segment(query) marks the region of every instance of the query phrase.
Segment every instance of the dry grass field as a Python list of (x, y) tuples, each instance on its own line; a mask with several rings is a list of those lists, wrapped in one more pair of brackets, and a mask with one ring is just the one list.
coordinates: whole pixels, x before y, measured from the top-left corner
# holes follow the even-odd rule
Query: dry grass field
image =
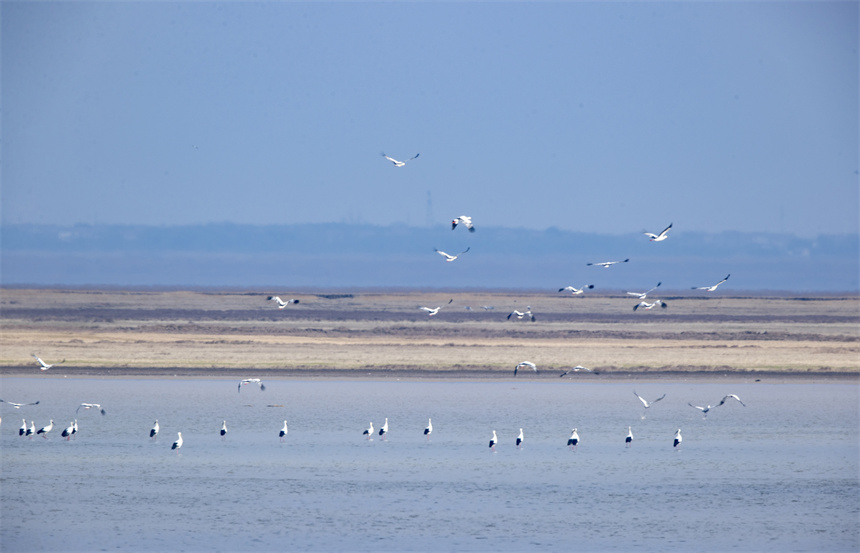
[[(30, 356), (32, 352), (49, 362), (66, 361), (51, 371), (69, 375), (249, 375), (365, 377), (510, 378), (517, 363), (526, 359), (538, 364), (539, 374), (529, 373), (526, 378), (554, 378), (576, 364), (594, 369), (600, 378), (695, 374), (842, 376), (855, 381), (860, 373), (860, 300), (857, 296), (809, 295), (802, 297), (705, 295), (662, 296), (669, 308), (633, 312), (636, 300), (618, 295), (571, 295), (527, 292), (358, 292), (351, 294), (304, 293), (291, 296), (301, 301), (281, 310), (261, 292), (74, 290), (3, 289), (0, 293), (0, 375), (43, 374)], [(508, 313), (531, 306), (537, 322), (507, 320)], [(429, 318), (418, 306), (442, 307), (438, 315)], [(581, 371), (575, 378), (598, 378)]]

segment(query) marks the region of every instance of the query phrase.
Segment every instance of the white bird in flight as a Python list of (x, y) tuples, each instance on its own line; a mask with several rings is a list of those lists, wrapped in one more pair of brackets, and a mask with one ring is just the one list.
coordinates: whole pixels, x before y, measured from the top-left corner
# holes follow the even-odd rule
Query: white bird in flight
[(460, 216), (452, 220), (452, 230), (454, 230), (458, 224), (462, 224), (471, 232), (476, 232), (472, 222), (472, 218), (469, 216)]
[(244, 379), (239, 382), (238, 387), (238, 392), (241, 392), (242, 385), (253, 384), (257, 384), (260, 388), (261, 391), (265, 391), (266, 387), (259, 378), (252, 378), (248, 379)]
[(35, 405), (39, 405), (40, 401), (38, 401), (31, 403), (16, 403), (7, 401), (0, 399), (0, 402), (6, 403), (15, 408), (16, 409), (18, 409), (23, 406)]
[(642, 233), (650, 237), (650, 241), (657, 242), (665, 240), (668, 236), (668, 232), (672, 227), (671, 222), (670, 225), (663, 230), (659, 235), (648, 232)]
[(393, 163), (395, 167), (404, 167), (407, 162), (415, 159), (420, 156), (420, 152), (411, 158), (401, 161), (395, 159), (390, 157), (383, 153), (380, 155), (386, 159)]
[(710, 292), (715, 291), (720, 285), (728, 280), (730, 276), (730, 274), (729, 273), (726, 277), (717, 283), (711, 286), (697, 287), (693, 287), (690, 289), (699, 290), (704, 290)]
[(640, 308), (642, 308), (645, 310), (649, 310), (659, 305), (662, 308), (667, 308), (667, 304), (663, 301), (658, 299), (651, 303), (645, 302), (647, 301), (642, 301), (638, 304), (634, 305), (633, 310), (635, 311)]
[(592, 369), (579, 365), (576, 366), (564, 372), (559, 377), (563, 377), (567, 375), (572, 372), (577, 372), (582, 371), (593, 372)]
[(296, 304), (300, 303), (300, 299), (290, 299), (285, 302), (280, 297), (276, 296), (270, 296), (266, 299), (277, 302), (279, 309), (284, 309), (287, 305), (292, 304)]
[(437, 306), (436, 308), (431, 308), (423, 306), (419, 308), (427, 312), (429, 317), (431, 317), (437, 314), (441, 308), (441, 306)]
[(593, 263), (587, 263), (587, 266), (600, 266), (606, 268), (608, 268), (613, 265), (616, 264), (629, 262), (629, 258), (626, 259), (622, 261), (613, 261)]
[(578, 289), (572, 286), (567, 286), (558, 290), (560, 292), (567, 291), (571, 291), (571, 295), (580, 295), (584, 293), (586, 289), (594, 289), (594, 284), (588, 284)]
[(719, 403), (713, 406), (709, 405), (705, 406), (705, 407), (694, 405), (688, 402), (688, 405), (702, 411), (705, 417), (710, 410), (710, 409), (724, 405), (727, 399), (732, 398), (737, 400), (741, 405), (745, 407), (745, 405), (736, 394), (730, 394), (723, 397)]
[(518, 320), (522, 320), (525, 316), (529, 318), (531, 322), (535, 322), (535, 316), (532, 314), (530, 306), (527, 306), (526, 311), (522, 312), (515, 310), (508, 315), (507, 318), (509, 321), (514, 315)]
[(467, 249), (460, 253), (456, 255), (451, 255), (445, 252), (435, 248), (436, 253), (440, 254), (441, 256), (445, 257), (447, 262), (451, 262), (455, 260), (460, 256), (466, 253), (471, 249), (468, 246)]
[(642, 397), (637, 394), (635, 390), (633, 392), (636, 396), (643, 404), (646, 409), (649, 408), (655, 403), (663, 399), (666, 395), (665, 393), (660, 397), (650, 402), (649, 402)]
[(647, 294), (657, 289), (662, 283), (658, 281), (658, 284), (650, 289), (645, 291), (641, 293), (637, 292), (633, 292), (627, 291), (626, 294), (634, 296), (641, 300), (647, 299)]
[(32, 357), (38, 361), (41, 366), (41, 370), (46, 370), (50, 369), (55, 366), (63, 363), (67, 360), (65, 359), (57, 363), (51, 364), (46, 364), (43, 360), (34, 354), (31, 354)]
[(76, 410), (76, 414), (81, 408), (88, 409), (94, 408), (100, 411), (102, 415), (106, 415), (106, 410), (102, 409), (100, 404), (88, 403), (82, 403)]
[(521, 362), (515, 367), (514, 372), (514, 376), (516, 376), (520, 368), (531, 368), (536, 374), (537, 372), (536, 365), (533, 363), (528, 361), (524, 361), (522, 362)]

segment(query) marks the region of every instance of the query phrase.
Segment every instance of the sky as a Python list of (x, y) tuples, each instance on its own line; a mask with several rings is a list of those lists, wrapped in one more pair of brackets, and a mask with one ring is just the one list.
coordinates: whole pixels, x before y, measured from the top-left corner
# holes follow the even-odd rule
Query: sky
[[(470, 214), (478, 225), (621, 234), (661, 230), (671, 222), (675, 231), (789, 232), (801, 236), (858, 232), (860, 205), (858, 122), (858, 2), (415, 2), (4, 2), (0, 2), (2, 131), (1, 223), (188, 225), (202, 223), (281, 224), (338, 222), (418, 226), (448, 224), (453, 217)], [(421, 155), (400, 169), (383, 159), (382, 152), (399, 159)]]

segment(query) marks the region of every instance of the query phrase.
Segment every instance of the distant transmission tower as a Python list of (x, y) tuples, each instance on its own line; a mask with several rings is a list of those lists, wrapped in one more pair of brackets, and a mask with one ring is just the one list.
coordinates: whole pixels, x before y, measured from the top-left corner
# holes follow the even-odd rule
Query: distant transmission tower
[(426, 226), (432, 227), (434, 223), (433, 211), (432, 206), (432, 198), (431, 193), (428, 189), (427, 193), (426, 208)]

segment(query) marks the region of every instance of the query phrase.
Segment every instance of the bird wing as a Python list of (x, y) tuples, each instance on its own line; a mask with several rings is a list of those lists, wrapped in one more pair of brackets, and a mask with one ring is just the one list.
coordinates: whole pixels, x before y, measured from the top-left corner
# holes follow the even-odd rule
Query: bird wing
[(436, 253), (437, 253), (447, 258), (452, 258), (452, 256), (443, 251), (436, 249), (435, 248)]
[(660, 236), (664, 236), (672, 227), (673, 225), (671, 222), (670, 225), (663, 230), (660, 234)]
[(459, 254), (457, 254), (459, 255), (457, 256), (462, 255), (466, 253), (470, 250), (470, 247), (466, 247), (468, 248)]
[(413, 160), (417, 158), (418, 156), (419, 158), (420, 153), (417, 153), (416, 155), (408, 159), (407, 161)]
[(704, 412), (705, 410), (705, 408), (700, 406), (693, 405), (693, 404), (688, 402), (688, 405), (697, 409)]
[(634, 395), (641, 401), (646, 408), (647, 408), (649, 404), (648, 403), (645, 399), (640, 396), (634, 391)]
[(383, 153), (382, 156), (383, 157), (388, 160), (395, 164), (401, 163), (401, 162), (395, 159), (388, 156)]
[(666, 397), (666, 394), (663, 394), (661, 397), (656, 399), (651, 402), (652, 404), (657, 402), (661, 400)]

